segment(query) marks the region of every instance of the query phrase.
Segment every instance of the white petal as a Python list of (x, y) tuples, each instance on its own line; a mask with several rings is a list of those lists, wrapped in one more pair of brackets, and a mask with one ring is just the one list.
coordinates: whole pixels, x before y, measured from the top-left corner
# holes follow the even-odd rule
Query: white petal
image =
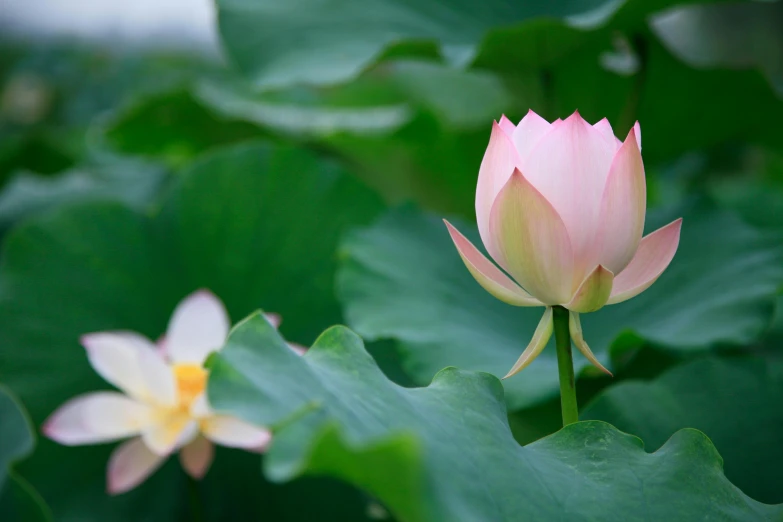
[(156, 352), (155, 345), (143, 336), (132, 332), (121, 332), (100, 332), (83, 335), (80, 340), (86, 350), (89, 362), (98, 374), (110, 383), (129, 395), (140, 400), (148, 400), (150, 394), (142, 371), (139, 365), (138, 356), (139, 352)]
[(204, 418), (213, 414), (213, 412), (207, 401), (205, 393), (202, 393), (194, 399), (190, 406), (190, 413), (194, 418), (199, 419)]
[(176, 401), (176, 385), (172, 372), (157, 348), (152, 342), (140, 335), (130, 332), (99, 332), (82, 336), (81, 341), (87, 352), (88, 358), (94, 369), (108, 382), (116, 386), (132, 397), (144, 402), (165, 405), (173, 405)]
[(233, 417), (222, 415), (216, 415), (202, 421), (201, 425), (202, 433), (209, 439), (215, 443), (224, 446), (256, 450), (260, 450), (266, 447), (271, 440), (271, 434), (268, 430), (254, 426)]
[(118, 392), (97, 392), (78, 397), (67, 402), (51, 415), (42, 428), (43, 432), (50, 438), (64, 445), (90, 444), (115, 440), (138, 434), (153, 422), (153, 409)]
[(149, 402), (162, 406), (171, 407), (177, 405), (177, 386), (176, 379), (171, 367), (167, 364), (162, 354), (158, 351), (154, 351), (144, 350), (137, 353), (138, 364), (143, 376), (149, 395)]
[(177, 363), (183, 363), (202, 364), (210, 352), (220, 349), (224, 343), (230, 327), (230, 322), (226, 311), (220, 300), (205, 289), (192, 294), (183, 300), (177, 307), (169, 323), (166, 335), (166, 350), (171, 360)]
[(142, 438), (151, 451), (159, 455), (167, 455), (178, 448), (192, 441), (198, 433), (198, 423), (187, 413), (174, 412), (165, 416), (161, 416), (160, 421), (152, 425), (142, 432)]
[(165, 458), (150, 451), (140, 438), (135, 438), (117, 447), (112, 453), (109, 461), (107, 473), (107, 486), (109, 494), (119, 494), (130, 490), (136, 487), (161, 466)]
[(214, 445), (204, 437), (200, 435), (186, 445), (180, 450), (179, 455), (181, 464), (187, 473), (192, 477), (196, 479), (201, 479), (207, 472), (214, 458)]

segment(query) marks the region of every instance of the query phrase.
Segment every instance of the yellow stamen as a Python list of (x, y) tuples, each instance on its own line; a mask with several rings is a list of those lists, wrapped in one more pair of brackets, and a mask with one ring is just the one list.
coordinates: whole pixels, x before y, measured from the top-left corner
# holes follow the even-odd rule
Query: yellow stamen
[(206, 384), (208, 373), (204, 368), (198, 365), (190, 364), (178, 364), (173, 367), (173, 369), (176, 380), (179, 398), (180, 406), (185, 409), (189, 408), (194, 399), (204, 392)]

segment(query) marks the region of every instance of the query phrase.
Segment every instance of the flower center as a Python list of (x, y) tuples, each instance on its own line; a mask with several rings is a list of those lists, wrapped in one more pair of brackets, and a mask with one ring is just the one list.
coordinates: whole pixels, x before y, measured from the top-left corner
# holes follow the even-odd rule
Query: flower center
[(183, 409), (188, 409), (195, 398), (204, 392), (208, 373), (204, 368), (198, 365), (190, 364), (180, 364), (174, 365), (173, 369), (176, 381), (180, 405)]

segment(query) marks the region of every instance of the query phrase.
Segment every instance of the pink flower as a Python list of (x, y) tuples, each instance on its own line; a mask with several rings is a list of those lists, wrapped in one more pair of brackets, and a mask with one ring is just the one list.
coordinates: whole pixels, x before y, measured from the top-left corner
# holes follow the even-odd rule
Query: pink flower
[(515, 306), (546, 306), (547, 310), (529, 346), (506, 377), (513, 375), (529, 364), (547, 344), (552, 332), (552, 306), (559, 305), (569, 309), (572, 338), (582, 353), (601, 369), (608, 372), (596, 359), (582, 337), (578, 315), (632, 298), (647, 289), (669, 265), (678, 247), (681, 223), (679, 219), (642, 238), (646, 208), (646, 184), (641, 152), (641, 134), (638, 122), (623, 142), (617, 140), (606, 118), (591, 126), (576, 112), (568, 118), (549, 123), (531, 111), (516, 126), (504, 117), (494, 123), (488, 147), (481, 164), (476, 194), (476, 216), (482, 242), (499, 269), (450, 224), (446, 224), (460, 255), (471, 273), (481, 286), (498, 299)]
[[(114, 495), (134, 488), (160, 467), (172, 452), (179, 452), (180, 462), (187, 473), (198, 480), (205, 475), (214, 457), (214, 444), (262, 452), (272, 439), (269, 430), (211, 410), (205, 394), (208, 372), (203, 366), (206, 357), (223, 346), (230, 328), (229, 319), (221, 301), (210, 292), (202, 290), (192, 294), (179, 303), (170, 320), (165, 337), (157, 345), (141, 335), (131, 332), (101, 332), (84, 335), (81, 339), (90, 363), (97, 373), (120, 390), (89, 393), (70, 400), (55, 411), (44, 424), (43, 431), (48, 437), (64, 445), (93, 444), (134, 437), (116, 448), (110, 457), (107, 473), (107, 490)], [(280, 317), (270, 313), (267, 318), (275, 328), (279, 325)]]

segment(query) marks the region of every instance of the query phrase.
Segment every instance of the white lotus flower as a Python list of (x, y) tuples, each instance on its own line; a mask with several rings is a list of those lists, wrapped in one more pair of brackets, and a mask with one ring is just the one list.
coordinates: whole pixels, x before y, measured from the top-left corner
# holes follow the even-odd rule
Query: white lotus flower
[[(86, 334), (81, 339), (91, 365), (104, 379), (121, 390), (89, 393), (68, 401), (50, 416), (42, 429), (48, 437), (64, 445), (80, 445), (107, 442), (133, 437), (115, 449), (108, 462), (107, 488), (111, 495), (128, 491), (144, 481), (173, 453), (178, 452), (182, 466), (189, 475), (198, 479), (205, 475), (214, 457), (214, 444), (262, 452), (272, 439), (269, 431), (229, 416), (214, 412), (209, 406), (205, 393), (208, 371), (202, 366), (208, 354), (222, 348), (231, 325), (222, 302), (210, 292), (202, 290), (192, 294), (179, 303), (171, 317), (165, 337), (156, 344), (138, 333), (120, 331)], [(271, 314), (266, 317), (277, 328), (280, 318)], [(301, 354), (301, 347), (291, 346)]]

